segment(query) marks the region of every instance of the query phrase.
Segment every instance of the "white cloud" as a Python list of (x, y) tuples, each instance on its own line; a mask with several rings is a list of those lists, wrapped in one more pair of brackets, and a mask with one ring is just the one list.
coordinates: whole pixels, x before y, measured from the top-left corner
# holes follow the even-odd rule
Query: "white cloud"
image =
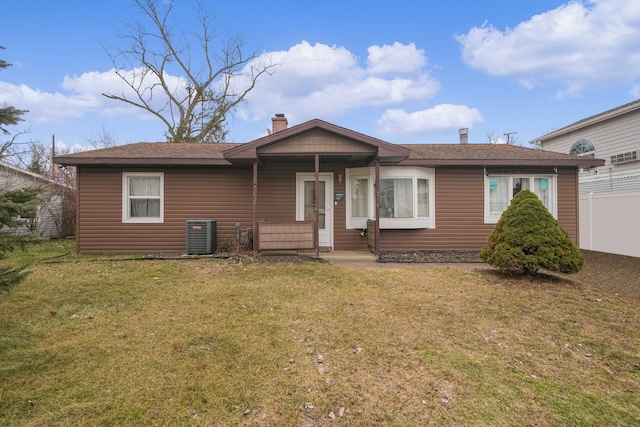
[(30, 111), (22, 118), (33, 123), (51, 123), (63, 120), (67, 120), (80, 118), (88, 111), (93, 111), (99, 109), (100, 105), (100, 101), (89, 94), (74, 94), (70, 95), (57, 92), (53, 93), (43, 92), (29, 87), (25, 85), (15, 85), (8, 83), (0, 82), (0, 104), (9, 104), (19, 109)]
[(512, 77), (528, 88), (549, 84), (561, 85), (560, 95), (575, 95), (589, 89), (605, 88), (621, 84), (629, 84), (640, 76), (640, 2), (624, 0), (592, 0), (588, 2), (573, 1), (547, 12), (534, 16), (529, 20), (502, 31), (486, 23), (479, 27), (473, 27), (467, 34), (456, 36), (461, 45), (462, 57), (466, 65), (495, 76)]
[(421, 134), (435, 132), (457, 130), (464, 127), (471, 128), (474, 124), (483, 122), (482, 114), (476, 109), (462, 105), (442, 104), (425, 110), (408, 113), (401, 109), (388, 109), (377, 122), (378, 131), (383, 134), (393, 134), (397, 135), (406, 134)]
[(81, 118), (89, 114), (112, 117), (119, 116), (134, 116), (145, 117), (142, 110), (124, 103), (108, 99), (101, 94), (112, 91), (119, 94), (127, 91), (120, 78), (116, 76), (114, 69), (106, 72), (88, 72), (78, 76), (65, 76), (62, 83), (62, 91), (46, 92), (23, 85), (15, 85), (0, 81), (0, 104), (6, 103), (15, 106), (16, 108), (29, 110), (28, 114), (22, 117), (30, 123), (39, 124), (48, 124), (68, 121)]
[[(424, 101), (433, 97), (440, 88), (439, 82), (423, 69), (426, 62), (423, 52), (417, 50), (413, 44), (407, 45), (395, 43), (391, 46), (374, 46), (369, 48), (368, 66), (361, 65), (355, 55), (343, 47), (331, 46), (319, 43), (312, 45), (304, 41), (285, 51), (264, 53), (257, 61), (279, 63), (272, 76), (263, 78), (247, 98), (248, 103), (239, 115), (246, 120), (264, 121), (276, 112), (286, 113), (291, 122), (299, 122), (317, 117), (326, 120), (333, 120), (345, 113), (365, 107), (398, 105), (410, 101)], [(403, 75), (384, 76), (382, 73), (398, 72)]]
[(640, 98), (640, 84), (635, 84), (632, 88), (630, 92), (631, 96), (635, 98)]
[[(268, 119), (275, 113), (286, 113), (290, 123), (299, 123), (314, 118), (335, 121), (345, 114), (367, 108), (384, 110), (391, 107), (378, 122), (386, 134), (416, 134), (468, 126), (483, 120), (478, 111), (461, 105), (442, 105), (420, 112), (406, 113), (401, 108), (418, 103), (423, 104), (437, 94), (441, 84), (428, 73), (425, 53), (413, 44), (394, 43), (390, 45), (369, 47), (366, 63), (346, 48), (318, 43), (313, 45), (304, 41), (284, 51), (266, 52), (255, 61), (278, 64), (272, 76), (264, 75), (247, 97), (247, 102), (236, 113), (240, 120), (268, 124)], [(112, 70), (103, 72), (93, 71), (79, 75), (65, 76), (59, 92), (51, 93), (0, 82), (0, 100), (20, 108), (31, 110), (28, 120), (34, 123), (60, 123), (82, 118), (125, 119), (152, 121), (157, 120), (148, 112), (120, 101), (107, 99), (101, 93), (123, 94), (134, 99), (135, 95)], [(185, 95), (185, 80), (174, 76), (165, 76), (180, 97)], [(166, 100), (165, 94), (154, 94), (148, 98), (155, 108), (162, 108)], [(151, 87), (154, 82), (150, 80), (141, 83), (140, 87)], [(239, 79), (234, 83), (240, 88), (247, 80)], [(129, 70), (130, 76), (141, 70)]]
[(387, 45), (379, 46), (372, 46), (368, 48), (368, 71), (373, 74), (398, 73), (411, 73), (424, 67), (428, 62), (423, 50), (418, 50), (413, 42), (405, 46), (397, 41), (391, 46)]

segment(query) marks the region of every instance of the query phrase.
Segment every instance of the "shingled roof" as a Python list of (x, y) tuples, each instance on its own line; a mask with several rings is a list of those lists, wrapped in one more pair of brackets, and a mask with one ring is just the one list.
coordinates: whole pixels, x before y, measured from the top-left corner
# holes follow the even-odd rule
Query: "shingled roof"
[(53, 157), (54, 163), (65, 165), (111, 165), (116, 166), (125, 165), (231, 165), (223, 158), (223, 152), (242, 144), (230, 143), (183, 143), (161, 142), (142, 142), (58, 156)]
[[(258, 149), (271, 144), (276, 144), (313, 130), (318, 130), (332, 134), (347, 141), (353, 141), (375, 148), (372, 152), (385, 159), (385, 164), (421, 166), (549, 166), (587, 167), (604, 165), (604, 160), (595, 159), (537, 149), (501, 144), (393, 144), (328, 123), (317, 118), (299, 125), (283, 130), (245, 144), (219, 143), (174, 143), (164, 142), (131, 144), (54, 157), (54, 163), (65, 165), (142, 166), (198, 165), (207, 166), (229, 166), (239, 159), (253, 159), (259, 156)], [(323, 156), (332, 155), (324, 152)]]
[[(409, 157), (399, 162), (399, 165), (414, 166), (567, 166), (581, 167), (600, 166), (604, 164), (603, 160), (582, 157), (555, 152), (501, 144), (409, 144), (400, 146), (409, 150)], [(192, 165), (231, 165), (224, 157), (224, 152), (242, 145), (229, 143), (174, 143), (160, 142), (152, 143), (144, 142), (53, 157), (55, 163), (65, 165), (143, 166)]]
[(439, 166), (567, 166), (583, 167), (598, 166), (604, 164), (604, 160), (583, 157), (561, 153), (504, 144), (417, 144), (415, 145), (402, 145), (410, 150), (410, 156), (399, 164), (404, 165)]

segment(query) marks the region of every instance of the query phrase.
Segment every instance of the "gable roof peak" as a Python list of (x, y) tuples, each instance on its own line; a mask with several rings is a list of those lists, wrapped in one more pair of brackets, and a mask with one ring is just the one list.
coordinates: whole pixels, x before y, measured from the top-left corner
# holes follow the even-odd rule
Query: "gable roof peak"
[[(306, 122), (274, 132), (250, 142), (238, 146), (230, 149), (224, 152), (224, 158), (230, 161), (234, 159), (253, 159), (257, 158), (259, 149), (268, 145), (280, 143), (286, 140), (306, 133), (315, 130), (319, 130), (327, 132), (342, 138), (375, 147), (382, 157), (405, 158), (409, 156), (409, 150), (399, 145), (393, 144), (358, 132), (315, 118)], [(278, 119), (286, 119), (286, 117), (275, 117)]]

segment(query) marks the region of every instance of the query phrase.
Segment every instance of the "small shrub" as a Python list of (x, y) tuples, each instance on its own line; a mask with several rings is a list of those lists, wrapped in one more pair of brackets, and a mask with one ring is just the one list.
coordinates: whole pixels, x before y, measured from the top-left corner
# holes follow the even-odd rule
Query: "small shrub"
[(521, 270), (526, 274), (534, 273), (540, 268), (555, 272), (570, 273), (579, 272), (583, 267), (584, 259), (579, 249), (570, 238), (568, 234), (558, 223), (548, 211), (536, 195), (530, 191), (526, 190), (519, 192), (512, 200), (511, 204), (502, 215), (488, 239), (488, 245), (480, 251), (480, 257), (489, 264), (503, 271)]
[(230, 242), (226, 241), (220, 244), (220, 252), (227, 253), (231, 252), (232, 248), (232, 244)]

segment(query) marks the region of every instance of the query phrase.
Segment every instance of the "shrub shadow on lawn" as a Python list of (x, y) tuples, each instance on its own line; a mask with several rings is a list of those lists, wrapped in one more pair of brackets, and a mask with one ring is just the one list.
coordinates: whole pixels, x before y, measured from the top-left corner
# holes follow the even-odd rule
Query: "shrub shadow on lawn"
[(557, 287), (579, 289), (584, 288), (583, 284), (577, 281), (545, 271), (538, 272), (534, 274), (527, 274), (518, 271), (506, 272), (488, 267), (478, 272), (492, 282), (499, 284), (510, 286), (545, 287)]

